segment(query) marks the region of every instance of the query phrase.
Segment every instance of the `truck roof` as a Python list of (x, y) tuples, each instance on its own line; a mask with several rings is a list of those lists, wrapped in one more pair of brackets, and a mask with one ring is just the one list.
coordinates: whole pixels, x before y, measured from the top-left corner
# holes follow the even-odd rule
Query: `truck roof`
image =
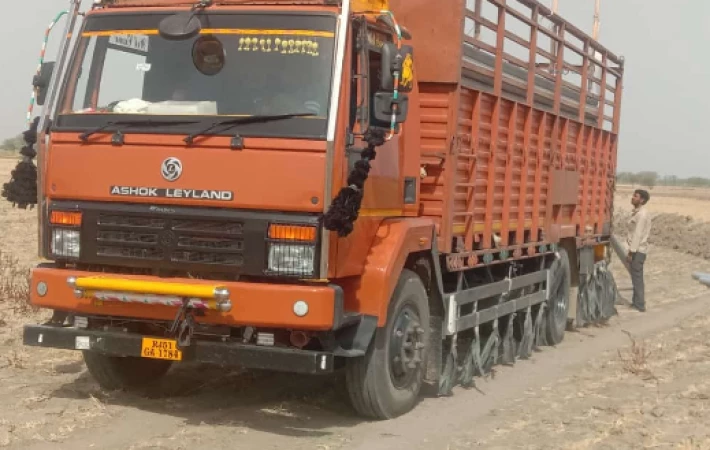
[[(345, 1), (350, 1), (352, 11), (378, 11), (388, 9), (393, 9), (400, 15), (405, 15), (409, 18), (417, 17), (430, 25), (427, 29), (433, 33), (431, 37), (436, 41), (435, 37), (439, 29), (431, 26), (430, 20), (434, 18), (445, 23), (449, 27), (462, 21), (467, 7), (467, 2), (460, 0), (454, 0), (448, 8), (452, 14), (446, 15), (439, 14), (442, 7), (436, 2), (427, 0), (423, 2), (415, 1), (411, 3), (409, 1), (387, 0), (213, 0), (213, 4), (218, 5), (320, 5), (324, 6), (338, 5)], [(193, 6), (197, 0), (99, 0), (101, 6), (110, 8), (131, 7), (158, 7)], [(515, 0), (519, 3), (537, 11), (554, 23), (564, 26), (566, 31), (581, 39), (589, 38), (588, 35), (543, 5), (537, 0)], [(614, 62), (618, 62), (620, 58), (596, 41), (592, 40), (589, 46), (608, 55)]]
[[(213, 4), (218, 5), (335, 5), (340, 4), (343, 0), (213, 0)], [(191, 6), (195, 4), (196, 0), (102, 0), (102, 6), (111, 7), (135, 7), (174, 6)], [(388, 9), (389, 0), (350, 0), (352, 9), (356, 11), (377, 10)]]

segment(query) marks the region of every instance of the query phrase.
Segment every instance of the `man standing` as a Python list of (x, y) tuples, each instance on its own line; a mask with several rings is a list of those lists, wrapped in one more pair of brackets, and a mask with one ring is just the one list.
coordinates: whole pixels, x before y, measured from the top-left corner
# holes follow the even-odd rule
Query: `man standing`
[(627, 260), (630, 265), (630, 271), (633, 287), (633, 297), (631, 307), (641, 312), (645, 312), (644, 279), (643, 269), (648, 250), (648, 240), (651, 229), (651, 218), (645, 207), (650, 198), (649, 192), (639, 189), (634, 192), (631, 202), (634, 208), (628, 223), (628, 232), (627, 241), (628, 251)]

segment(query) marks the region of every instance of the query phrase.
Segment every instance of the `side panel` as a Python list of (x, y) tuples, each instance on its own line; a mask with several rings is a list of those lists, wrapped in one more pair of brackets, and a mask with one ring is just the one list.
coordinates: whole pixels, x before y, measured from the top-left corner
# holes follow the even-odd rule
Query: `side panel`
[(452, 145), (453, 125), (456, 115), (455, 106), (458, 95), (458, 85), (441, 83), (420, 83), (420, 96), (421, 164), (424, 171), (423, 176), (420, 181), (420, 215), (431, 219), (437, 227), (439, 237), (438, 246), (443, 253), (451, 252), (451, 244), (450, 233), (451, 225), (450, 184), (446, 181), (452, 178), (451, 172), (457, 168), (452, 167), (450, 155)]
[(398, 219), (388, 219), (382, 222), (369, 249), (365, 267), (361, 276), (342, 279), (336, 282), (343, 288), (345, 295), (345, 311), (378, 317), (378, 326), (384, 326), (387, 318), (387, 309), (391, 296), (398, 281), (399, 274), (403, 268), (408, 256), (412, 253), (430, 250), (433, 231), (433, 222), (428, 219)]
[(552, 117), (545, 113), (532, 111), (528, 107), (478, 91), (462, 89), (458, 135), (460, 145), (454, 149), (459, 169), (454, 188), (460, 199), (455, 205), (452, 236), (461, 243), (459, 247), (465, 251), (489, 249), (494, 246), (493, 235), (500, 236), (500, 246), (516, 245), (541, 239), (539, 231), (545, 223), (548, 196)]
[(455, 180), (445, 179), (443, 184), (454, 183), (452, 201), (454, 207), (451, 235), (459, 250), (473, 251), (538, 242), (557, 242), (560, 238), (603, 234), (610, 223), (613, 179), (616, 159), (616, 138), (610, 131), (605, 131), (479, 91), (462, 89), (459, 110), (459, 125), (452, 156), (456, 163)]
[[(437, 226), (438, 244), (443, 253), (454, 253), (476, 266), (481, 255), (506, 249), (507, 257), (533, 256), (543, 246), (566, 238), (607, 236), (609, 232), (622, 92), (623, 60), (536, 0), (507, 1), (469, 0), (462, 5), (455, 1), (447, 3), (448, 16), (422, 14), (428, 10), (420, 1), (406, 2), (409, 13), (404, 10), (404, 1), (392, 3), (403, 25), (412, 31), (418, 57), (432, 62), (418, 72), (421, 89), (422, 166), (426, 172), (421, 183), (421, 215), (432, 219)], [(459, 67), (449, 68), (452, 51), (448, 46), (455, 45), (460, 49)], [(461, 31), (461, 20), (464, 26), (459, 42), (454, 45), (452, 35)], [(434, 3), (428, 8), (441, 8)], [(444, 20), (446, 27), (437, 27)]]
[[(500, 239), (498, 246), (516, 246), (538, 242), (555, 242), (564, 237), (605, 234), (610, 222), (613, 180), (616, 161), (616, 136), (609, 132), (477, 90), (461, 88), (459, 102), (452, 99), (459, 92), (454, 85), (424, 84), (421, 97), (421, 163), (427, 175), (421, 181), (421, 215), (432, 219), (437, 226), (440, 248), (443, 253), (492, 249), (496, 246), (494, 236)], [(455, 130), (450, 129), (451, 122), (458, 124)]]

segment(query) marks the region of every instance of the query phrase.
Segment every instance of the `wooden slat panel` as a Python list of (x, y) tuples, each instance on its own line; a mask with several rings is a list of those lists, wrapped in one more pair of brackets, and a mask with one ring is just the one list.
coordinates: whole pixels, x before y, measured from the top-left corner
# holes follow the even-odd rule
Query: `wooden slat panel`
[[(442, 78), (440, 83), (430, 79), (419, 83), (420, 97), (421, 159), (428, 173), (421, 181), (421, 215), (432, 217), (440, 227), (439, 248), (444, 252), (486, 250), (493, 246), (493, 233), (500, 235), (503, 246), (542, 242), (541, 230), (550, 231), (553, 225), (576, 226), (582, 234), (589, 224), (598, 232), (609, 219), (612, 199), (610, 185), (616, 165), (617, 136), (599, 128), (607, 122), (617, 125), (622, 81), (611, 77), (622, 71), (610, 65), (614, 58), (607, 50), (600, 52), (598, 61), (590, 55), (597, 45), (579, 37), (577, 29), (556, 18), (558, 26), (552, 31), (538, 28), (539, 15), (547, 10), (536, 1), (477, 0), (464, 2), (474, 10), (464, 11), (467, 19), (459, 44), (469, 59), (460, 62), (466, 85)], [(561, 178), (567, 181), (579, 179), (562, 202), (553, 206), (554, 194), (553, 177)], [(505, 18), (513, 16), (531, 26), (529, 35), (514, 34)], [(561, 44), (552, 53), (539, 47), (539, 36), (546, 36)], [(595, 86), (602, 85), (601, 95), (589, 90), (587, 83), (595, 78), (593, 68), (603, 66)], [(425, 33), (429, 38), (424, 55), (433, 55), (435, 36), (431, 27)], [(506, 40), (528, 50), (512, 57), (510, 48), (504, 50)], [(555, 70), (543, 69), (536, 64), (539, 56), (548, 57)], [(494, 57), (484, 64), (478, 60), (474, 48)], [(441, 8), (421, 0), (411, 4), (424, 9)], [(612, 102), (603, 98), (610, 89), (617, 89)], [(530, 6), (526, 14), (524, 5), (521, 13), (511, 13), (511, 8), (520, 8), (520, 3)], [(424, 65), (434, 64), (439, 58), (424, 56)], [(587, 96), (599, 98), (599, 105), (586, 104)], [(577, 73), (577, 77), (564, 77), (561, 68)], [(480, 7), (486, 4), (489, 8), (484, 19)], [(440, 71), (426, 69), (427, 77)], [(519, 65), (522, 72), (510, 72)], [(419, 30), (409, 27), (416, 37)], [(559, 171), (571, 171), (571, 176)], [(457, 0), (455, 8), (463, 3)], [(606, 86), (607, 80), (615, 86)]]

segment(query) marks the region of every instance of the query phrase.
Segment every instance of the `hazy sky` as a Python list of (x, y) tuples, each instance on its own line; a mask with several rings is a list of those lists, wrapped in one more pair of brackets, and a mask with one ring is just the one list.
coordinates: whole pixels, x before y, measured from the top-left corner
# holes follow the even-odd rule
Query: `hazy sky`
[[(707, 60), (707, 44), (710, 40), (710, 2), (702, 0), (602, 0), (601, 42), (612, 51), (626, 57), (626, 69), (623, 98), (619, 160), (619, 170), (652, 170), (664, 174), (708, 176), (706, 139), (710, 115), (708, 106), (710, 98), (710, 64)], [(44, 31), (48, 23), (69, 2), (61, 0), (32, 0), (19, 2), (6, 2), (6, 21), (0, 32), (5, 66), (0, 74), (0, 84), (3, 88), (0, 106), (0, 138), (13, 136), (25, 129), (25, 115), (31, 91), (31, 79), (36, 69), (38, 55)], [(594, 0), (560, 0), (560, 13), (582, 29), (591, 33)], [(53, 59), (57, 46), (50, 46), (47, 59)], [(551, 0), (541, 0), (548, 5)]]

